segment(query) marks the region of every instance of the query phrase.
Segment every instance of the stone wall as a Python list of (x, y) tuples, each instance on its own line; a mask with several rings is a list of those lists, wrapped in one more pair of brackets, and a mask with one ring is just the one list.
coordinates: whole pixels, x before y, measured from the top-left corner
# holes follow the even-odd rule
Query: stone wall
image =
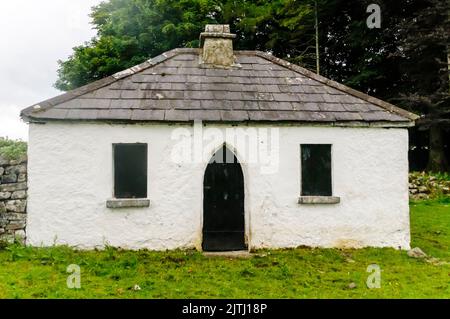
[(0, 155), (0, 241), (12, 242), (15, 240), (23, 242), (25, 239), (27, 192), (27, 161), (26, 157), (16, 160), (10, 160), (6, 159)]
[(450, 196), (450, 180), (447, 174), (432, 174), (424, 172), (413, 172), (409, 174), (409, 186), (410, 198), (414, 200), (424, 200), (442, 197), (446, 197)]

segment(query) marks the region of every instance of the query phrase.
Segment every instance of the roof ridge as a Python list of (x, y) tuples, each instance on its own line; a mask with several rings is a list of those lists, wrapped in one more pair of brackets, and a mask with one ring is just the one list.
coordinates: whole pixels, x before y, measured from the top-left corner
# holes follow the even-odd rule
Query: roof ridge
[[(287, 68), (302, 75), (326, 85), (330, 86), (336, 89), (368, 102), (376, 105), (392, 113), (395, 113), (399, 115), (407, 118), (413, 121), (417, 120), (420, 116), (387, 102), (346, 86), (338, 82), (334, 81), (310, 71), (302, 67), (279, 58), (272, 55), (262, 51), (254, 50), (255, 55)], [(252, 51), (244, 51), (243, 50), (244, 54), (248, 54)]]

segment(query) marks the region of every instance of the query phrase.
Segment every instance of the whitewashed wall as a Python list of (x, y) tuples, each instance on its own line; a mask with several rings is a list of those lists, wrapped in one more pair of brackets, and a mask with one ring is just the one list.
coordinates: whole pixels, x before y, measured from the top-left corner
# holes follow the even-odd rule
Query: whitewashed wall
[[(177, 164), (171, 158), (176, 142), (170, 137), (177, 126), (162, 125), (52, 124), (30, 124), (29, 145), (29, 189), (27, 239), (28, 244), (37, 246), (59, 244), (66, 244), (83, 248), (101, 247), (107, 244), (132, 249), (145, 248), (158, 250), (194, 247), (201, 248), (203, 175), (206, 163)], [(250, 248), (310, 246), (340, 247), (387, 246), (405, 249), (409, 248), (409, 219), (407, 175), (408, 171), (407, 149), (408, 145), (408, 134), (406, 129), (316, 127), (281, 126), (279, 130), (280, 142), (279, 148), (280, 156), (279, 170), (274, 174), (263, 173), (258, 165), (242, 164), (244, 173), (247, 238)], [(149, 208), (120, 209), (107, 209), (105, 203), (113, 195), (112, 143), (131, 143), (135, 142), (148, 143), (148, 197), (151, 203)], [(333, 195), (341, 197), (341, 203), (330, 205), (297, 205), (300, 189), (300, 147), (302, 143), (332, 143)], [(211, 154), (220, 147), (223, 141), (208, 143), (207, 152)], [(244, 152), (239, 145), (230, 145), (236, 148), (237, 157), (242, 158)], [(193, 133), (192, 126), (183, 126)], [(222, 131), (228, 126), (217, 126)]]

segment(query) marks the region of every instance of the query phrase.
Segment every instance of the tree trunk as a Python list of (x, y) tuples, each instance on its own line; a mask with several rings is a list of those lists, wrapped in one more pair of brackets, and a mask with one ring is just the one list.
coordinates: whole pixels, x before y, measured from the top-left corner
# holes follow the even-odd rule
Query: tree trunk
[(316, 54), (316, 72), (319, 76), (320, 74), (320, 64), (319, 45), (319, 31), (318, 12), (318, 7), (317, 0), (315, 2), (315, 38), (316, 46), (315, 44)]
[(448, 74), (448, 78), (449, 92), (450, 94), (450, 45), (447, 45), (447, 58)]
[(429, 132), (429, 156), (427, 168), (428, 171), (438, 172), (442, 172), (447, 171), (448, 165), (445, 155), (444, 150), (444, 144), (442, 131), (439, 126), (431, 126)]

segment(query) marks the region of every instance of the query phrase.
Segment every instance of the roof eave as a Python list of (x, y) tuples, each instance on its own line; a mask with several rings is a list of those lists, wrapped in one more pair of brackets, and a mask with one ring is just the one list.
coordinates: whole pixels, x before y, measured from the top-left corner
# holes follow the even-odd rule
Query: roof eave
[[(208, 124), (226, 124), (233, 125), (245, 124), (272, 124), (302, 126), (327, 126), (331, 127), (364, 128), (408, 128), (414, 126), (414, 121), (326, 121), (322, 122), (314, 121), (291, 120), (275, 119), (273, 120), (202, 120), (203, 123)], [(167, 125), (180, 124), (192, 125), (194, 120), (142, 120), (120, 119), (67, 119), (37, 118), (31, 116), (27, 118), (29, 123), (42, 124), (49, 122), (80, 123), (95, 123), (118, 124), (163, 124)]]

